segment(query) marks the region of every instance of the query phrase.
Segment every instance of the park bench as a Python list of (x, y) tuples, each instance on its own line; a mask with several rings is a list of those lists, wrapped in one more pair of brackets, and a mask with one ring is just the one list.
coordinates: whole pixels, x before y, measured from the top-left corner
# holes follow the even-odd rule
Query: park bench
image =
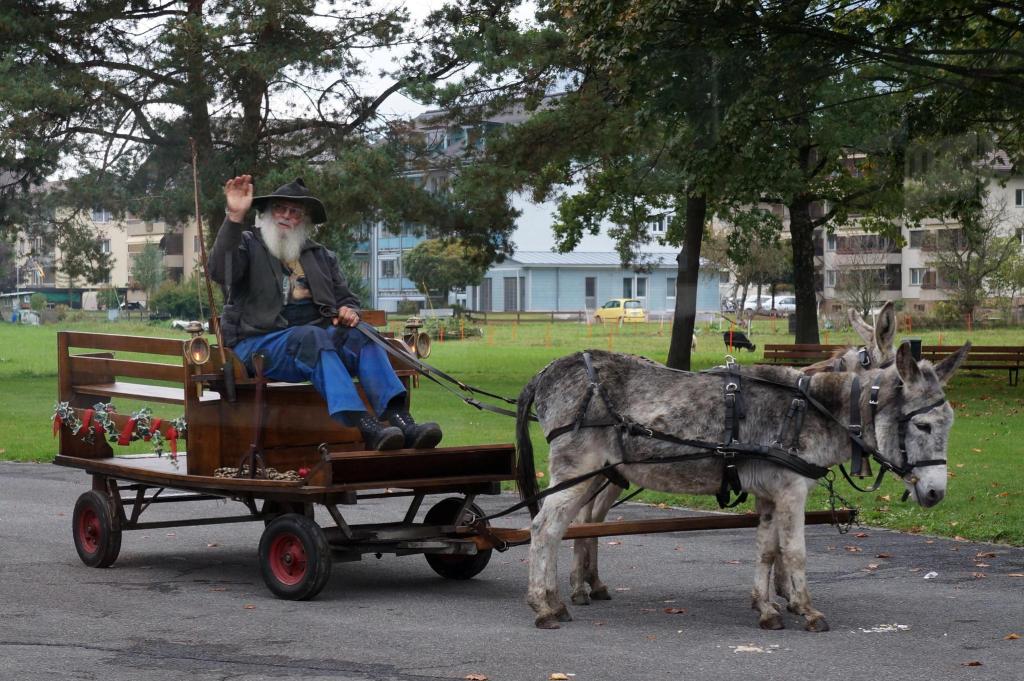
[[(1022, 364), (1024, 364), (1024, 346), (986, 346), (972, 345), (966, 360), (960, 368), (961, 370), (1006, 370), (1008, 374), (1008, 385), (1013, 386), (1019, 385), (1019, 376)], [(957, 346), (922, 345), (922, 359), (926, 359), (934, 363), (940, 361), (957, 350)]]
[(763, 349), (764, 359), (761, 363), (795, 367), (804, 367), (831, 358), (836, 350), (848, 347), (847, 345), (827, 344), (765, 344)]
[[(114, 475), (127, 466), (139, 466), (171, 480), (187, 476), (193, 488), (207, 477), (211, 488), (223, 489), (224, 479), (211, 480), (219, 468), (238, 467), (250, 454), (254, 442), (258, 444), (263, 464), (279, 471), (308, 469), (305, 485), (330, 488), (334, 493), (388, 487), (440, 490), (469, 487), (480, 493), (495, 493), (511, 474), (512, 445), (486, 445), (418, 450), (368, 451), (357, 428), (344, 427), (328, 417), (323, 400), (312, 385), (262, 381), (248, 375), (241, 363), (226, 351), (234, 369), (235, 399), (231, 401), (217, 389), (224, 387), (219, 349), (214, 347), (205, 363), (196, 365), (186, 357), (188, 339), (156, 338), (67, 331), (58, 333), (58, 366), (59, 402), (65, 402), (81, 416), (100, 402), (117, 401), (112, 419), (119, 432), (129, 424), (132, 408), (151, 407), (154, 417), (163, 419), (159, 429), (166, 438), (174, 418), (186, 418), (188, 453), (179, 458), (185, 463), (172, 465), (167, 455), (159, 459), (114, 457), (114, 450), (102, 435), (87, 441), (66, 427), (60, 428), (60, 463)], [(396, 372), (409, 391), (417, 371), (392, 357)], [(362, 319), (377, 327), (385, 323), (384, 312), (365, 311)], [(152, 355), (175, 358), (172, 362), (152, 360)], [(131, 400), (127, 408), (119, 401)]]

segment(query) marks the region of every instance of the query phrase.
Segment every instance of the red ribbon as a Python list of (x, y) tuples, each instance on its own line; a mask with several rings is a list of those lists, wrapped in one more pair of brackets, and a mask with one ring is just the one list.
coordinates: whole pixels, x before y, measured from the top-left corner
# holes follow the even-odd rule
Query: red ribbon
[(136, 426), (136, 419), (133, 418), (128, 420), (125, 426), (119, 435), (118, 440), (118, 444), (124, 446), (129, 445), (132, 440), (132, 434), (134, 433)]
[(172, 455), (177, 456), (177, 444), (178, 432), (174, 426), (170, 426), (167, 431), (166, 436), (169, 441)]
[(53, 421), (53, 436), (56, 437), (61, 427), (63, 420), (60, 415), (55, 415)]
[(159, 430), (160, 426), (162, 423), (162, 419), (153, 419), (148, 430), (148, 434), (143, 437), (144, 441), (148, 441), (151, 440), (153, 433)]
[(88, 432), (91, 421), (94, 414), (94, 409), (85, 409), (82, 413), (82, 424), (78, 431), (75, 435), (84, 435)]

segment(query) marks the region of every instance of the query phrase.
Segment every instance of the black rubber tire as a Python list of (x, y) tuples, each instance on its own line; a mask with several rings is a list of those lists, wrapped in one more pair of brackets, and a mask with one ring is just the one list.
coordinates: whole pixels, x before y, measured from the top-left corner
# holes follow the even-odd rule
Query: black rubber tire
[(295, 513), (287, 513), (272, 520), (263, 532), (259, 545), (259, 556), (260, 570), (265, 583), (272, 593), (279, 598), (287, 600), (307, 600), (316, 596), (324, 587), (329, 579), (331, 570), (331, 551), (323, 530), (311, 519)]
[[(488, 564), (492, 553), (492, 549), (480, 550), (474, 555), (425, 554), (426, 561), (437, 574), (447, 579), (462, 580), (471, 579), (482, 571)], [(463, 502), (461, 498), (451, 497), (442, 500), (429, 509), (424, 518), (424, 525), (452, 525)], [(478, 518), (485, 517), (483, 511), (475, 504), (470, 504), (461, 524), (468, 525)]]
[(94, 490), (90, 490), (82, 494), (76, 502), (73, 515), (72, 526), (74, 543), (79, 556), (84, 564), (90, 567), (105, 568), (114, 563), (120, 553), (122, 533), (120, 528), (115, 526), (114, 520), (115, 516), (110, 501), (106, 495)]

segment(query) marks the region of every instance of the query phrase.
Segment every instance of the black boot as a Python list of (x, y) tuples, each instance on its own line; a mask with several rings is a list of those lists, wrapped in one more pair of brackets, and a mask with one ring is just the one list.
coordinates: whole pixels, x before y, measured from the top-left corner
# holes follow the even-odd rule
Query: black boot
[(442, 431), (437, 423), (431, 422), (417, 424), (409, 412), (401, 409), (392, 409), (386, 411), (384, 415), (385, 419), (404, 433), (404, 447), (409, 448), (422, 449), (435, 447), (442, 440)]
[(368, 449), (381, 451), (398, 449), (402, 448), (405, 438), (402, 430), (393, 426), (382, 426), (379, 420), (367, 413), (365, 413), (359, 417), (358, 426), (364, 441)]

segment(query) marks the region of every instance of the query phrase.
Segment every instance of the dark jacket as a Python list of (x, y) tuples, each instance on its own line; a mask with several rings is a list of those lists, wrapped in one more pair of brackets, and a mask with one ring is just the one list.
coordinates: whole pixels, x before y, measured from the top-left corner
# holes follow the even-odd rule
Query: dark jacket
[[(224, 286), (226, 301), (222, 314), (221, 325), (225, 346), (232, 347), (242, 339), (287, 328), (288, 324), (281, 312), (285, 302), (282, 286), (286, 271), (280, 261), (269, 253), (258, 231), (244, 230), (243, 225), (225, 220), (218, 233), (208, 260), (209, 273), (212, 279)], [(326, 327), (338, 308), (344, 306), (358, 311), (360, 303), (350, 290), (339, 268), (335, 254), (317, 242), (307, 239), (301, 250), (300, 261), (315, 305), (320, 308), (322, 317), (318, 323)]]

